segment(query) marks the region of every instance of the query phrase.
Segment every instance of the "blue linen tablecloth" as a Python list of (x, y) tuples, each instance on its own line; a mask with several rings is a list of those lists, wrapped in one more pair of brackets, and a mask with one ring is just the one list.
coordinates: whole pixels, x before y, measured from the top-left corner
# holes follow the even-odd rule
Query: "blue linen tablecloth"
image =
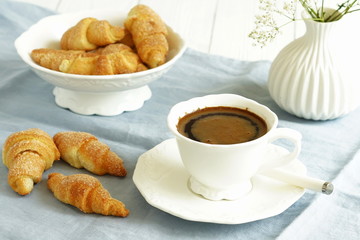
[[(360, 135), (360, 108), (345, 117), (330, 121), (311, 121), (297, 118), (281, 110), (270, 97), (266, 85), (267, 74), (270, 66), (268, 61), (247, 62), (209, 55), (189, 49), (173, 68), (160, 79), (150, 84), (153, 95), (141, 109), (112, 117), (92, 116), (82, 116), (57, 106), (52, 95), (53, 86), (36, 76), (15, 52), (14, 40), (25, 30), (41, 18), (55, 13), (33, 5), (2, 0), (0, 7), (0, 147), (10, 133), (31, 128), (40, 128), (52, 135), (60, 131), (84, 131), (92, 133), (122, 157), (129, 174), (124, 178), (109, 176), (97, 177), (114, 197), (124, 202), (131, 212), (126, 219), (84, 213), (55, 199), (46, 186), (47, 175), (52, 172), (61, 172), (65, 174), (88, 173), (87, 171), (74, 169), (61, 161), (56, 162), (53, 167), (44, 173), (43, 179), (28, 196), (19, 196), (7, 184), (7, 168), (0, 163), (0, 239), (254, 239), (359, 239), (360, 235)], [(328, 196), (308, 191), (286, 211), (276, 216), (262, 220), (238, 225), (227, 225), (187, 221), (171, 215), (149, 205), (141, 195), (131, 179), (139, 156), (143, 153), (172, 136), (166, 125), (166, 116), (172, 105), (180, 101), (199, 96), (216, 93), (234, 93), (253, 99), (269, 107), (280, 117), (279, 126), (292, 128), (301, 132), (303, 136), (303, 148), (299, 158), (306, 166), (310, 176), (333, 181), (335, 188), (334, 194)]]

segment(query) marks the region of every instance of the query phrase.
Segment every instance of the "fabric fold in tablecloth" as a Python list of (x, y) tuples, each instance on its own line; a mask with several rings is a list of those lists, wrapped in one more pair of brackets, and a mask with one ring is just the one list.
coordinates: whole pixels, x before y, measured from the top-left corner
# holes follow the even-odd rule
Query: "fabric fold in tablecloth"
[[(334, 179), (333, 183), (336, 187), (336, 191), (331, 197), (324, 195), (322, 195), (312, 202), (310, 206), (296, 219), (293, 222), (289, 227), (282, 232), (278, 239), (294, 239), (294, 236), (298, 236), (301, 239), (321, 239), (326, 236), (330, 239), (339, 239), (339, 236), (345, 235), (347, 239), (358, 239), (360, 235), (359, 222), (360, 224), (360, 200), (360, 181), (359, 177), (360, 161), (360, 151), (359, 149), (351, 160), (340, 172), (338, 176)], [(299, 235), (299, 229), (301, 229), (301, 234)]]
[[(160, 79), (150, 84), (153, 96), (141, 109), (112, 117), (90, 116), (83, 116), (56, 106), (52, 92), (53, 86), (39, 78), (18, 56), (14, 47), (14, 41), (25, 30), (40, 19), (55, 12), (29, 4), (0, 0), (0, 146), (2, 146), (7, 136), (13, 132), (35, 127), (40, 128), (52, 135), (60, 131), (84, 131), (92, 133), (122, 157), (129, 174), (124, 178), (109, 176), (97, 177), (114, 197), (124, 202), (131, 212), (126, 219), (82, 213), (77, 209), (56, 200), (46, 186), (46, 178), (50, 172), (60, 172), (64, 174), (89, 173), (82, 169), (75, 169), (61, 161), (56, 162), (53, 167), (44, 173), (42, 181), (36, 185), (30, 195), (23, 197), (16, 194), (7, 184), (7, 168), (0, 163), (0, 239), (165, 239), (351, 239), (357, 239), (360, 235), (360, 176), (357, 172), (360, 168), (359, 150), (360, 146), (360, 108), (346, 116), (332, 121), (311, 121), (297, 118), (281, 110), (270, 97), (266, 84), (267, 75), (271, 63), (267, 61), (248, 62), (211, 55), (188, 49), (174, 67)], [(269, 107), (280, 117), (279, 126), (292, 128), (301, 132), (303, 136), (302, 149), (299, 159), (307, 166), (309, 176), (335, 181), (335, 192), (329, 196), (307, 191), (302, 198), (284, 212), (271, 218), (239, 225), (226, 225), (186, 221), (148, 205), (133, 183), (132, 176), (139, 156), (164, 140), (172, 136), (166, 125), (166, 117), (170, 109), (175, 103), (194, 97), (217, 93), (234, 93), (253, 99)]]

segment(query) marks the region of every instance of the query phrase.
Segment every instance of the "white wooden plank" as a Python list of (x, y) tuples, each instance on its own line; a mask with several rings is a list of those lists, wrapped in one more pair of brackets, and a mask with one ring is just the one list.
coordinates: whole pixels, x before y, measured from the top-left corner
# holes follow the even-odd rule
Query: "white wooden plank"
[(195, 49), (205, 52), (209, 51), (215, 11), (217, 0), (199, 0), (195, 1), (191, 0), (124, 0), (120, 1), (112, 0), (104, 0), (100, 1), (92, 0), (79, 0), (75, 1), (67, 0), (61, 0), (58, 9), (59, 12), (67, 12), (100, 8), (123, 9), (130, 10), (131, 7), (139, 3), (148, 5), (162, 17), (166, 23), (170, 26), (184, 38), (188, 46)]
[(216, 14), (216, 18), (212, 40), (210, 53), (223, 55), (244, 60), (252, 60), (265, 59), (272, 60), (283, 47), (285, 45), (294, 39), (294, 25), (290, 24), (282, 29), (284, 34), (278, 36), (274, 42), (263, 48), (253, 46), (254, 41), (247, 35), (253, 30), (255, 26), (254, 22), (256, 13), (258, 15), (258, 1), (242, 0), (226, 0), (219, 2)]
[(148, 5), (156, 11), (165, 21), (169, 25), (183, 37), (189, 47), (208, 53), (245, 60), (273, 59), (281, 49), (284, 46), (295, 38), (301, 36), (305, 30), (304, 24), (300, 21), (295, 24), (291, 24), (282, 29), (283, 34), (277, 37), (274, 42), (265, 48), (253, 47), (252, 41), (248, 36), (249, 32), (254, 28), (254, 17), (258, 12), (257, 4), (259, 0), (150, 0), (56, 0), (19, 0), (32, 3), (60, 12), (71, 12), (84, 10), (106, 8), (128, 10), (133, 6), (139, 3)]
[(17, 1), (31, 3), (42, 7), (47, 8), (51, 10), (56, 11), (58, 5), (61, 0), (19, 0)]
[(141, 0), (140, 3), (148, 5), (152, 8), (163, 18), (166, 23), (170, 26), (184, 38), (188, 46), (189, 47), (208, 53), (209, 51), (211, 38), (217, 0), (145, 0)]
[(75, 0), (77, 1), (69, 0), (61, 0), (60, 5), (59, 3), (58, 11), (63, 13), (66, 12), (72, 12), (85, 10), (100, 9), (110, 9), (114, 10), (118, 9), (122, 11), (126, 11), (138, 3), (138, 0), (101, 0), (102, 1), (96, 0)]

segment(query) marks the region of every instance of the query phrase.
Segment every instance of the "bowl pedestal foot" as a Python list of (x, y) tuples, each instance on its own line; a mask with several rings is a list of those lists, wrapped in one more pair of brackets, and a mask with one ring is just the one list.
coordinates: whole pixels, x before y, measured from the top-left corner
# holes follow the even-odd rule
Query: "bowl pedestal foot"
[(102, 93), (92, 92), (84, 92), (71, 90), (58, 87), (54, 87), (53, 93), (55, 96), (55, 101), (58, 106), (65, 108), (67, 108), (76, 113), (84, 115), (90, 115), (113, 116), (118, 115), (126, 111), (133, 111), (141, 108), (146, 100), (150, 99), (152, 94), (150, 88), (146, 85), (141, 87), (133, 89), (122, 91), (118, 91)]

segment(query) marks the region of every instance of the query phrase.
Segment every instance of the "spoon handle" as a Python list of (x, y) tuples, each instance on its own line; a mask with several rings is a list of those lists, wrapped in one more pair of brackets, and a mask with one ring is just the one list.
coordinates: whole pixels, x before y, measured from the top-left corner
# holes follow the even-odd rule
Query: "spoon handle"
[(275, 179), (292, 185), (319, 192), (329, 195), (333, 192), (334, 187), (332, 183), (327, 181), (322, 180), (307, 176), (296, 174), (280, 169), (271, 169), (261, 173), (261, 175)]

